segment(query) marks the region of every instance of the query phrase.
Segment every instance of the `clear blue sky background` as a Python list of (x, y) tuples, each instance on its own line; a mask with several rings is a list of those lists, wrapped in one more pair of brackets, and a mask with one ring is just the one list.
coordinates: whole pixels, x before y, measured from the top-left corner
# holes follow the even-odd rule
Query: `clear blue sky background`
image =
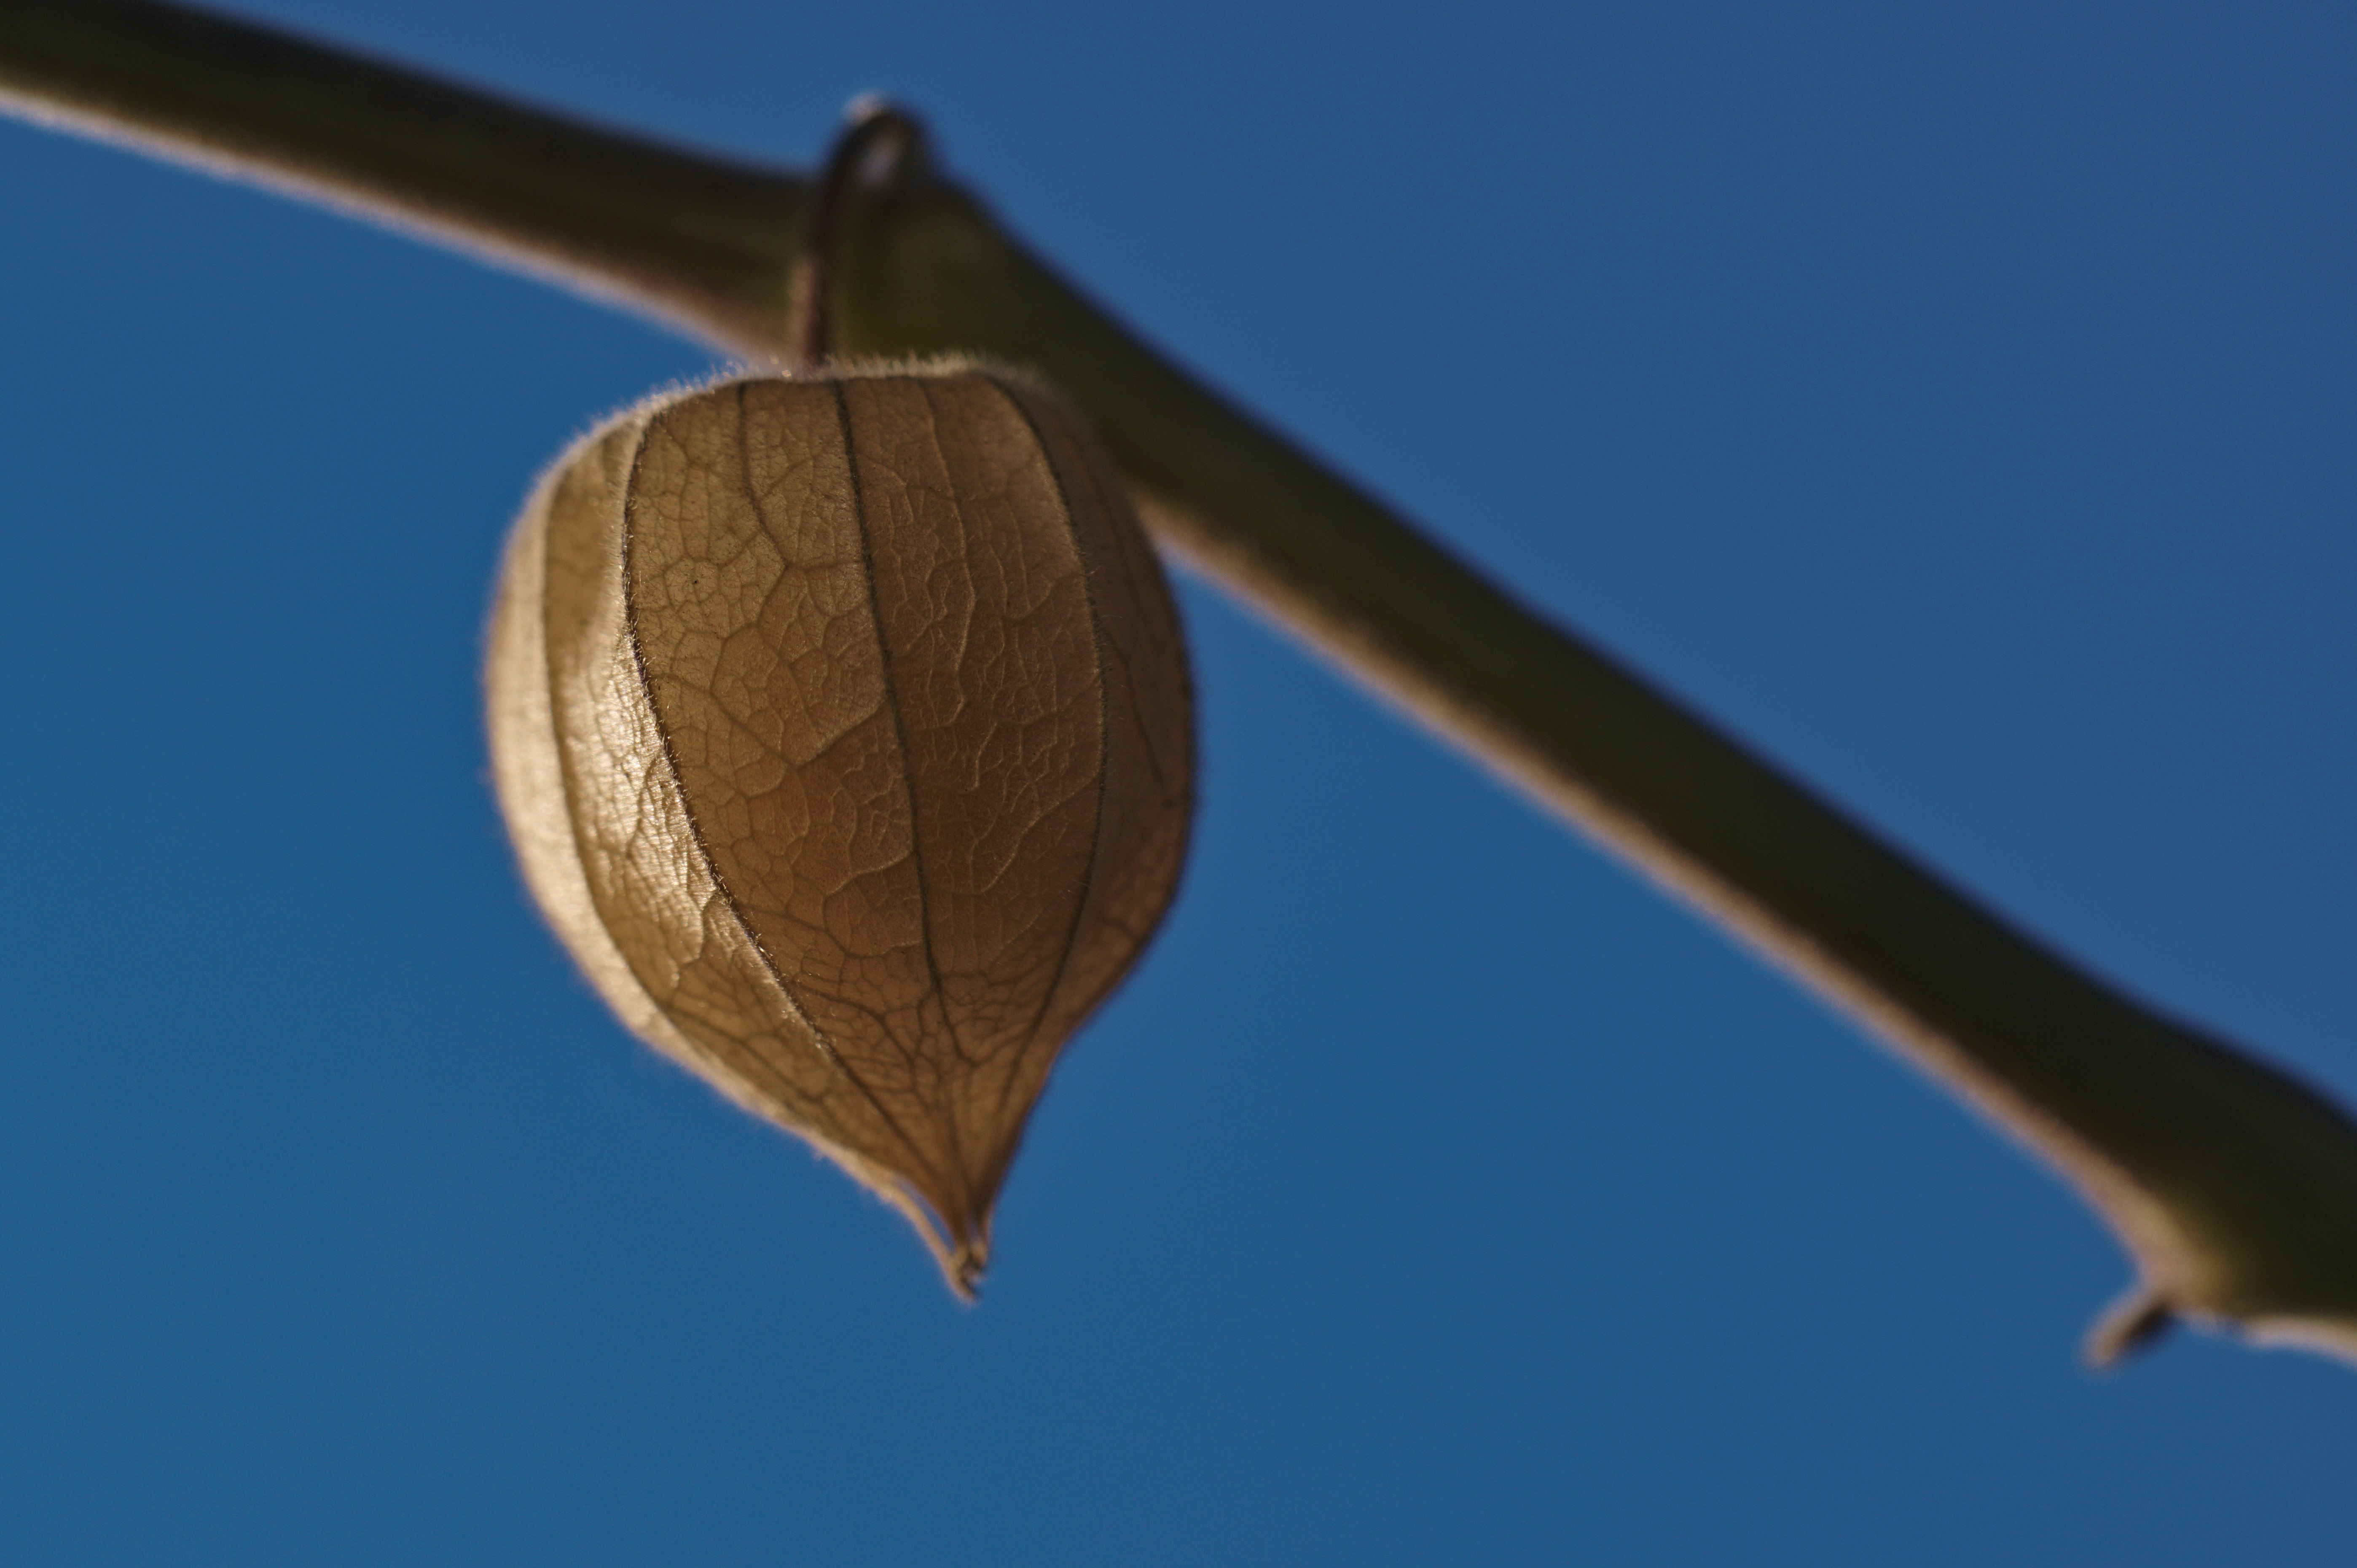
[[(589, 417), (710, 359), (663, 331), (373, 229), (59, 136), (0, 124), (5, 895), (0, 926), (0, 1560), (32, 1564), (2347, 1563), (2357, 1541), (2357, 1373), (2188, 1336), (2108, 1379), (2079, 1369), (2073, 1346), (2127, 1268), (2064, 1188), (1782, 978), (1197, 585), (1185, 589), (1202, 693), (1205, 809), (1183, 898), (1147, 964), (1066, 1058), (1006, 1197), (985, 1304), (956, 1308), (902, 1224), (801, 1149), (652, 1058), (604, 1015), (526, 907), (485, 788), (474, 664), (496, 545), (532, 474)], [(1480, 560), (2013, 914), (2133, 987), (2357, 1099), (2357, 13), (2344, 4), (1844, 5), (736, 5), (716, 0), (256, 0), (246, 12), (694, 144), (800, 162), (856, 90), (902, 94), (1012, 224), (1152, 336)]]

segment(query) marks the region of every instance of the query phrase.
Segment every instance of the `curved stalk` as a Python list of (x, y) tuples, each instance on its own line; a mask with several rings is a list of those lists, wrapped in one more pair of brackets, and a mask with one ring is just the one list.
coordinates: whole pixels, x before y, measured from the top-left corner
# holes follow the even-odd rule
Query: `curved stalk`
[[(982, 351), (1038, 368), (1093, 418), (1131, 478), (1160, 542), (1348, 671), (1622, 854), (1851, 1013), (2047, 1160), (2114, 1226), (2139, 1265), (2139, 1285), (2097, 1328), (2089, 1349), (2105, 1359), (2181, 1315), (2357, 1359), (2357, 1124), (2284, 1073), (2143, 1007), (1988, 913), (1597, 650), (1535, 615), (1342, 478), (1170, 363), (1034, 257), (962, 189), (920, 173), (850, 212), (836, 281), (837, 329), (846, 352)], [(670, 148), (252, 27), (144, 0), (0, 0), (0, 104), (38, 120), (280, 188), (472, 250), (663, 317), (727, 349), (764, 359), (788, 349), (785, 279), (796, 260), (807, 183), (794, 175)]]

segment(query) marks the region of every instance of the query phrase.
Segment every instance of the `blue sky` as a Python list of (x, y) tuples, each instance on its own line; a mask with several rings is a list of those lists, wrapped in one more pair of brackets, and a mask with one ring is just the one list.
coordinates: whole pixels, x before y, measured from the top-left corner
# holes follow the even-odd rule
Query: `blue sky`
[[(2340, 1365), (2184, 1336), (2108, 1378), (2072, 1359), (2126, 1263), (2064, 1188), (1813, 999), (1198, 584), (1183, 587), (1201, 691), (1204, 811), (1182, 900), (1146, 963), (1059, 1070), (1004, 1200), (985, 1304), (957, 1308), (899, 1221), (804, 1152), (654, 1059), (605, 1016), (527, 908), (489, 800), (474, 671), (497, 542), (536, 468), (597, 413), (713, 360), (666, 332), (368, 227), (14, 124), (0, 124), (8, 687), (0, 1126), (0, 1557), (23, 1563), (2341, 1563), (2357, 1523), (2357, 1381)], [(1028, 238), (1154, 338), (1486, 564), (2017, 918), (2132, 988), (2357, 1101), (2357, 105), (2343, 5), (1103, 7), (279, 0), (242, 11), (687, 143), (802, 162), (854, 91), (886, 88), (931, 117), (948, 161)]]

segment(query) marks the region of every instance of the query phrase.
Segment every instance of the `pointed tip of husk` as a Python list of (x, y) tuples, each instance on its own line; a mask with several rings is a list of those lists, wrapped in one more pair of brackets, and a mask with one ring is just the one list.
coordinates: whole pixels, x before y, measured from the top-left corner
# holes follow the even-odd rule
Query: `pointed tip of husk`
[[(907, 1179), (889, 1180), (872, 1168), (853, 1170), (907, 1219), (936, 1263), (951, 1293), (963, 1305), (975, 1305), (990, 1259), (990, 1208), (986, 1203), (976, 1208), (945, 1209), (930, 1200)], [(959, 1216), (955, 1223), (942, 1218), (946, 1213)]]
[(985, 1232), (972, 1233), (963, 1239), (945, 1236), (930, 1224), (920, 1227), (952, 1294), (963, 1305), (973, 1305), (978, 1303), (981, 1285), (989, 1264), (989, 1243)]
[(945, 1277), (953, 1294), (963, 1304), (970, 1305), (978, 1304), (981, 1283), (987, 1268), (986, 1248), (968, 1247), (958, 1249), (944, 1264)]

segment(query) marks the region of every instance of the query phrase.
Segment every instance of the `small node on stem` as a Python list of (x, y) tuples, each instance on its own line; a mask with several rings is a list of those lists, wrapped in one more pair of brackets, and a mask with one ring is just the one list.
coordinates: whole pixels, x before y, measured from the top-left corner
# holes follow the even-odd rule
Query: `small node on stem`
[(879, 94), (870, 93), (855, 98), (845, 109), (845, 124), (822, 166), (814, 187), (801, 252), (791, 270), (789, 286), (787, 372), (801, 376), (822, 369), (830, 356), (833, 273), (844, 210), (855, 189), (871, 194), (905, 182), (924, 167), (928, 152), (922, 123)]
[(2175, 1325), (2176, 1315), (2169, 1301), (2148, 1285), (2139, 1283), (2104, 1313), (2087, 1335), (2083, 1352), (2089, 1365), (2100, 1369), (2108, 1369), (2153, 1345)]

